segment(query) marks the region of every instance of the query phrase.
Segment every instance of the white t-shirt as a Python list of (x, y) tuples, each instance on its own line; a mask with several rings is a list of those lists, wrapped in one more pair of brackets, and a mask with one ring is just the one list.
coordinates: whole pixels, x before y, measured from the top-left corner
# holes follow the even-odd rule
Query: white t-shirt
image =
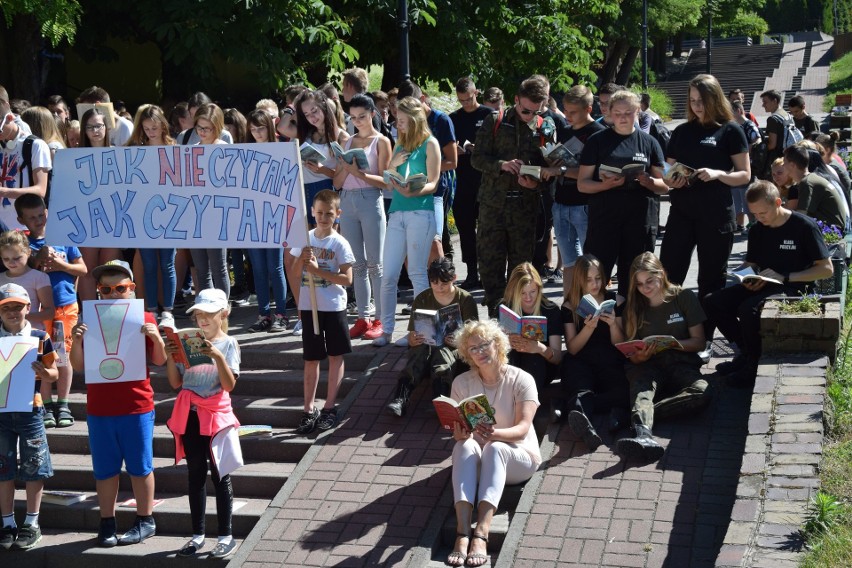
[[(191, 133), (186, 145), (193, 145), (200, 144), (201, 140), (197, 132), (193, 128), (181, 132), (176, 139), (177, 144), (182, 144), (187, 131)], [(233, 139), (230, 133), (227, 129), (223, 129), (220, 134), (219, 139), (229, 144), (234, 144)]]
[(116, 114), (114, 117), (115, 119), (115, 128), (109, 132), (110, 145), (114, 146), (124, 146), (131, 137), (133, 129), (133, 123), (129, 120)]
[[(485, 388), (477, 372), (473, 370), (462, 373), (453, 380), (450, 397), (457, 401), (484, 393), (488, 399), (495, 412), (495, 428), (508, 428), (515, 425), (515, 407), (525, 401), (533, 401), (539, 406), (537, 388), (534, 379), (530, 374), (514, 366), (506, 365), (507, 371), (496, 386), (491, 388)], [(521, 448), (529, 454), (534, 463), (538, 464), (542, 461), (537, 437), (531, 425), (523, 441), (511, 445)]]
[[(29, 269), (26, 273), (20, 276), (16, 277), (9, 276), (8, 272), (0, 273), (0, 286), (9, 283), (14, 283), (23, 287), (27, 292), (30, 298), (30, 312), (39, 312), (42, 308), (37, 292), (46, 287), (52, 296), (52, 288), (49, 276), (45, 273), (35, 269)], [(44, 330), (44, 325), (40, 322), (33, 322), (33, 328)]]
[[(29, 174), (24, 166), (22, 153), (24, 141), (29, 134), (19, 129), (13, 149), (3, 148), (0, 154), (0, 186), (10, 188), (29, 187)], [(39, 169), (52, 170), (51, 152), (47, 144), (42, 139), (35, 139), (32, 148), (32, 156), (31, 161), (33, 170)], [(17, 214), (14, 207), (14, 199), (2, 198), (0, 202), (0, 222), (4, 223), (8, 229), (25, 229), (25, 227), (17, 221)]]
[[(182, 388), (192, 391), (205, 398), (216, 394), (222, 390), (217, 364), (211, 364), (197, 365), (185, 370), (183, 365), (178, 364), (178, 369), (183, 375), (183, 381)], [(226, 336), (212, 343), (223, 355), (228, 366), (236, 377), (240, 372), (241, 355), (237, 340), (231, 336)]]
[[(326, 144), (311, 142), (312, 145), (328, 157), (321, 165), (330, 168), (331, 170), (335, 170), (337, 165), (337, 159), (331, 149), (330, 144)], [(303, 168), (303, 182), (307, 184), (320, 182), (332, 179), (323, 174), (316, 174), (307, 168)]]
[[(320, 269), (337, 274), (341, 265), (351, 265), (356, 261), (349, 242), (334, 230), (325, 239), (318, 239), (315, 235), (315, 229), (309, 232), (310, 242)], [(316, 290), (317, 304), (317, 310), (325, 312), (338, 312), (346, 309), (346, 303), (347, 295), (344, 287), (338, 284), (334, 284), (320, 277), (310, 274), (303, 270), (301, 278), (301, 290), (298, 306), (300, 310), (311, 310), (308, 277), (313, 276)], [(302, 248), (292, 248), (290, 253), (295, 257), (301, 256)]]

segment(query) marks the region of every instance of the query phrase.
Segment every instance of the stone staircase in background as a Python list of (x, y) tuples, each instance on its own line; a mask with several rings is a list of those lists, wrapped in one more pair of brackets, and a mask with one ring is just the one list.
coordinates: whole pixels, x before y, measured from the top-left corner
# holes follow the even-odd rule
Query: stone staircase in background
[[(155, 413), (154, 456), (156, 488), (155, 498), (164, 501), (153, 510), (158, 534), (140, 545), (102, 549), (97, 547), (95, 539), (99, 523), (99, 512), (92, 473), (85, 408), (85, 388), (82, 375), (75, 377), (69, 406), (77, 422), (70, 428), (47, 430), (55, 474), (46, 484), (45, 490), (86, 491), (87, 500), (67, 506), (43, 503), (40, 518), (44, 536), (38, 547), (26, 552), (7, 552), (8, 562), (24, 562), (24, 553), (28, 568), (53, 566), (94, 568), (122, 566), (122, 568), (176, 566), (187, 561), (175, 555), (191, 534), (185, 462), (174, 466), (174, 440), (165, 425), (177, 394), (169, 387), (164, 368), (152, 368), (151, 382), (155, 392)], [(306, 437), (296, 435), (294, 429), (300, 420), (303, 406), (301, 351), (272, 350), (268, 345), (264, 349), (243, 347), (243, 369), (232, 398), (235, 413), (242, 424), (265, 424), (273, 426), (272, 436), (244, 437), (241, 442), (246, 465), (232, 474), (234, 497), (233, 533), (238, 542), (247, 536), (312, 444), (316, 433)], [(346, 360), (346, 374), (337, 400), (343, 400), (373, 355), (353, 353)], [(208, 539), (205, 548), (196, 558), (205, 559), (215, 543), (217, 527), (215, 497), (212, 484), (208, 479), (206, 527)], [(119, 534), (130, 527), (135, 517), (135, 508), (118, 507), (116, 512)], [(123, 472), (120, 479), (119, 503), (132, 497), (129, 477)], [(25, 495), (22, 484), (16, 491), (16, 516), (21, 519), (25, 511)], [(318, 389), (320, 396), (327, 391), (324, 371)]]

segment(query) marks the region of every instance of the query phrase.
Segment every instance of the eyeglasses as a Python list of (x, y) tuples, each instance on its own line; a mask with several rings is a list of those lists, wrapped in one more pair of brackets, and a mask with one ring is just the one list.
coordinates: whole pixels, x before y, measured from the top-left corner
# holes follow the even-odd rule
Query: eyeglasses
[(469, 347), (468, 351), (472, 354), (479, 355), (485, 353), (491, 346), (494, 340), (490, 340), (474, 347)]
[(102, 285), (98, 286), (98, 291), (101, 296), (108, 296), (114, 291), (119, 294), (123, 294), (128, 291), (134, 291), (136, 287), (135, 283), (131, 283), (114, 285), (115, 286), (110, 286)]
[(94, 132), (103, 130), (105, 128), (105, 124), (94, 124), (90, 125), (86, 125), (85, 129), (90, 132)]
[(196, 132), (200, 134), (205, 134), (209, 133), (213, 131), (213, 127), (206, 127), (198, 125), (196, 125), (195, 128)]

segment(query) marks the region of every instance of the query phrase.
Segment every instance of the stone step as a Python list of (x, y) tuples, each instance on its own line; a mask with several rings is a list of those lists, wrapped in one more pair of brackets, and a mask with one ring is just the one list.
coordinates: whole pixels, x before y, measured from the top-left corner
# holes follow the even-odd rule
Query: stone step
[[(97, 499), (93, 496), (81, 502), (66, 506), (42, 502), (39, 519), (40, 525), (53, 529), (66, 528), (76, 530), (85, 527), (97, 532), (100, 516)], [(155, 498), (165, 500), (154, 509), (154, 517), (157, 524), (157, 531), (163, 534), (191, 535), (191, 523), (187, 495), (177, 493), (157, 493)], [(232, 528), (234, 536), (245, 537), (250, 532), (268, 505), (270, 500), (247, 498), (235, 493)], [(206, 502), (206, 517), (205, 526), (208, 536), (216, 536), (217, 532), (216, 507), (215, 496), (208, 494)], [(135, 508), (116, 507), (116, 517), (120, 533), (126, 530), (133, 524), (136, 513)], [(26, 499), (24, 490), (15, 490), (15, 505), (16, 515), (22, 517), (26, 512)], [(133, 497), (131, 492), (119, 492), (118, 503)]]
[[(247, 461), (298, 462), (309, 448), (320, 431), (316, 431), (308, 436), (300, 436), (294, 433), (295, 423), (292, 428), (283, 430), (274, 428), (272, 436), (243, 437), (241, 441), (243, 456)], [(78, 421), (69, 428), (47, 430), (48, 442), (52, 452), (68, 454), (90, 454), (87, 425), (86, 421)], [(174, 458), (174, 439), (165, 425), (155, 425), (153, 444), (154, 457)]]
[[(265, 424), (282, 429), (290, 429), (295, 428), (302, 416), (304, 399), (301, 393), (298, 397), (278, 398), (255, 397), (238, 395), (232, 398), (232, 406), (237, 417), (242, 424)], [(175, 393), (167, 394), (154, 393), (155, 411), (155, 421), (159, 424), (165, 424), (171, 415), (176, 397)], [(86, 395), (82, 393), (71, 393), (69, 400), (69, 407), (76, 420), (86, 420)], [(352, 388), (349, 382), (347, 388)]]
[[(189, 559), (177, 557), (176, 554), (190, 538), (189, 531), (182, 531), (180, 536), (163, 535), (159, 534), (146, 540), (142, 545), (121, 546), (107, 549), (96, 547), (96, 532), (74, 531), (66, 531), (42, 526), (43, 538), (36, 547), (27, 551), (3, 551), (5, 566), (25, 566), (29, 568), (51, 568), (59, 566), (63, 568), (114, 568), (118, 566), (122, 568), (170, 568), (187, 565), (188, 562), (210, 558), (208, 554), (215, 544), (215, 537), (208, 537), (203, 550), (196, 557)], [(237, 537), (238, 543), (243, 540)]]
[[(272, 499), (284, 484), (295, 467), (294, 463), (249, 462), (231, 474), (232, 485), (235, 495), (256, 498)], [(52, 452), (51, 459), (55, 475), (46, 482), (46, 490), (94, 491), (94, 481), (90, 455), (71, 455)], [(179, 493), (187, 489), (187, 469), (185, 460), (175, 467), (173, 458), (159, 458), (154, 458), (156, 489), (158, 493)], [(120, 491), (131, 491), (130, 478), (123, 474), (120, 478)], [(208, 476), (207, 489), (209, 494), (213, 494), (214, 488)]]

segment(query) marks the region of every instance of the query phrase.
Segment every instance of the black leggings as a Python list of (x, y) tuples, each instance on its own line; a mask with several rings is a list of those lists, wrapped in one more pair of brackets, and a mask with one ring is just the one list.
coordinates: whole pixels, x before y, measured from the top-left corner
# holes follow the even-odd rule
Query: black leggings
[[(196, 411), (190, 411), (183, 440), (188, 470), (188, 496), (194, 535), (205, 535), (206, 496), (207, 497), (206, 483), (211, 437), (201, 435)], [(231, 536), (232, 532), (232, 515), (233, 491), (230, 476), (226, 475), (221, 480), (211, 457), (209, 469), (216, 494), (218, 529), (218, 537)]]

